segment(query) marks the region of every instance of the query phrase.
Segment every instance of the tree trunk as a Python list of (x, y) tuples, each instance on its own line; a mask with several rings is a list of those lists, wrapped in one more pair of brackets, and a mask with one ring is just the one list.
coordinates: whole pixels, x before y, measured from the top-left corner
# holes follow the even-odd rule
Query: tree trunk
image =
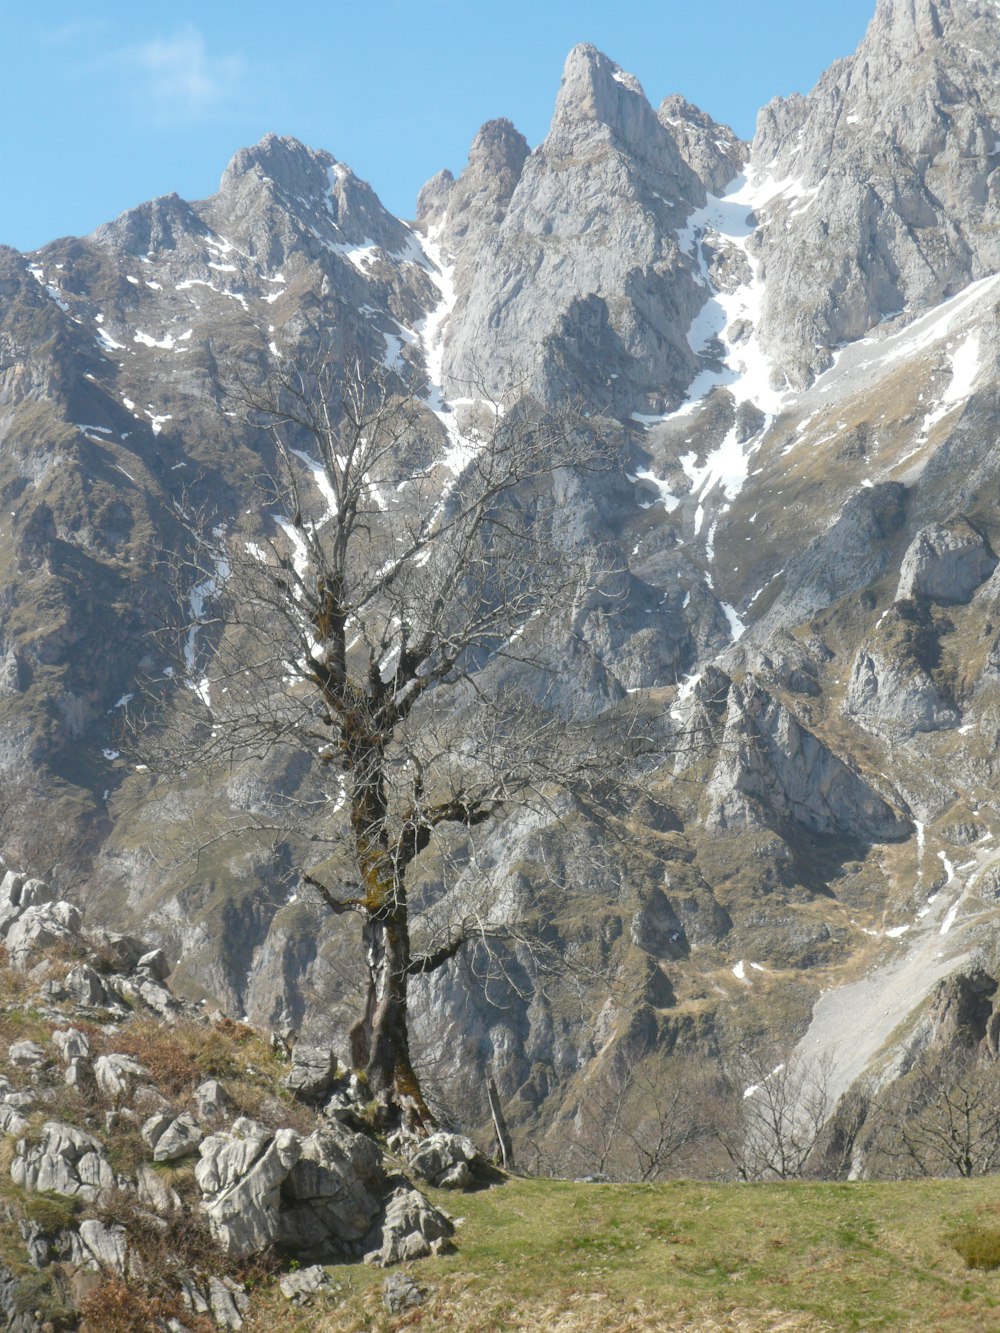
[(366, 1009), (353, 1034), (352, 1049), (355, 1058), (362, 1057), (372, 1095), (380, 1105), (382, 1118), (387, 1128), (401, 1127), (415, 1134), (429, 1133), (437, 1126), (424, 1099), (412, 1064), (409, 1046), (407, 989), (409, 957), (408, 931), (404, 913), (390, 920), (368, 919), (363, 930), (369, 974)]

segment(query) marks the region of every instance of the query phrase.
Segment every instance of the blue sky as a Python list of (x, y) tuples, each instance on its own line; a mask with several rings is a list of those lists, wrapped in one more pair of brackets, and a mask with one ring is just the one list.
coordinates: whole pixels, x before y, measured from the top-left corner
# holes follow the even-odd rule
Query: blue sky
[(0, 0), (4, 37), (4, 77), (0, 84), (0, 242), (29, 250), (61, 235), (80, 234), (147, 198), (173, 191), (192, 199), (211, 194), (232, 152), (272, 129), (327, 149), (371, 182), (390, 210), (409, 218), (421, 183), (443, 166), (459, 171), (476, 128), (490, 117), (509, 116), (535, 146), (545, 135), (566, 54), (576, 42), (591, 41), (640, 79), (653, 104), (677, 91), (749, 137), (757, 109), (772, 96), (808, 90), (829, 62), (854, 50), (874, 9), (874, 0), (841, 0), (838, 6), (794, 4), (784, 0), (694, 2), (686, 0), (394, 0), (213, 3), (153, 5), (96, 0), (87, 6), (55, 0), (39, 5)]

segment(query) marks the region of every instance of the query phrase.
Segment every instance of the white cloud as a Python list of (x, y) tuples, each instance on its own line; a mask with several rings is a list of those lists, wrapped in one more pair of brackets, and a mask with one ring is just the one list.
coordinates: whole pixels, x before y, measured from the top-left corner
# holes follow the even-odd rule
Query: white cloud
[(105, 19), (90, 18), (74, 21), (54, 27), (41, 29), (38, 34), (40, 42), (47, 46), (62, 46), (73, 45), (85, 42), (107, 30), (109, 22)]
[(123, 67), (134, 81), (136, 95), (157, 122), (165, 124), (199, 121), (231, 101), (239, 93), (245, 71), (245, 62), (239, 55), (214, 55), (207, 50), (203, 34), (194, 26), (186, 26), (165, 37), (157, 37), (143, 44), (115, 53), (115, 63)]

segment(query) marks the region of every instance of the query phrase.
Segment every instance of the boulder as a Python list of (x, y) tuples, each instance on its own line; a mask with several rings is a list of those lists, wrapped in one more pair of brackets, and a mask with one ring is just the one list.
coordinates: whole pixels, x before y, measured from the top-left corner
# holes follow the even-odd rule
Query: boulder
[(68, 998), (80, 1006), (88, 1008), (107, 1007), (109, 1000), (109, 996), (98, 973), (89, 965), (79, 964), (69, 972), (63, 984)]
[(317, 1257), (334, 1256), (365, 1237), (379, 1211), (386, 1186), (379, 1148), (366, 1134), (354, 1133), (335, 1123), (317, 1131), (303, 1142), (301, 1156), (291, 1171), (284, 1190), (288, 1204), (280, 1219), (283, 1243), (304, 1252), (315, 1252)]
[(305, 1101), (317, 1101), (333, 1088), (338, 1076), (338, 1064), (336, 1055), (331, 1049), (298, 1045), (292, 1051), (292, 1068), (283, 1080), (283, 1084), (299, 1099)]
[(55, 892), (43, 881), (8, 871), (0, 882), (0, 935), (5, 936), (13, 923), (30, 907), (42, 905), (54, 901)]
[(79, 1235), (90, 1265), (118, 1276), (124, 1276), (126, 1271), (128, 1248), (127, 1234), (124, 1225), (108, 1225), (94, 1218), (81, 1223), (79, 1227)]
[(239, 1119), (229, 1132), (208, 1136), (200, 1146), (201, 1159), (195, 1174), (203, 1195), (202, 1205), (217, 1241), (232, 1255), (249, 1255), (274, 1244), (321, 1257), (340, 1255), (366, 1238), (378, 1213), (385, 1188), (379, 1149), (371, 1139), (333, 1124), (303, 1140), (291, 1130), (270, 1131), (250, 1120)]
[(72, 943), (78, 939), (82, 919), (77, 908), (66, 902), (45, 902), (38, 905), (26, 908), (11, 925), (6, 935), (6, 945), (12, 962), (16, 967), (24, 968), (34, 953), (64, 942)]
[(398, 1272), (388, 1276), (384, 1281), (382, 1299), (384, 1308), (392, 1315), (400, 1315), (418, 1307), (426, 1301), (426, 1292), (406, 1273)]
[(115, 1175), (99, 1141), (76, 1127), (56, 1122), (45, 1122), (38, 1141), (21, 1139), (17, 1143), (10, 1171), (15, 1184), (30, 1191), (51, 1192), (92, 1202), (116, 1185)]
[(924, 597), (942, 605), (966, 604), (971, 598), (973, 593), (993, 572), (998, 562), (987, 541), (964, 519), (960, 518), (948, 524), (932, 523), (918, 532), (906, 552), (901, 565), (896, 600)]
[[(153, 1158), (156, 1163), (175, 1161), (194, 1154), (197, 1150), (203, 1138), (202, 1132), (193, 1117), (186, 1113), (172, 1120), (158, 1132), (153, 1148)], [(153, 1120), (161, 1120), (162, 1116), (153, 1116)]]
[(331, 1285), (328, 1275), (322, 1265), (314, 1265), (283, 1275), (279, 1280), (279, 1288), (286, 1299), (296, 1305), (308, 1304), (312, 1296), (319, 1292), (328, 1291)]
[(208, 1296), (212, 1317), (217, 1327), (226, 1330), (241, 1330), (244, 1323), (243, 1317), (249, 1307), (249, 1300), (245, 1287), (228, 1277), (211, 1276), (208, 1281)]
[(194, 1096), (198, 1116), (204, 1119), (214, 1118), (225, 1114), (231, 1108), (231, 1101), (221, 1084), (217, 1080), (211, 1079), (205, 1081), (195, 1089)]
[(135, 1088), (136, 1084), (151, 1077), (149, 1070), (132, 1057), (117, 1052), (104, 1056), (99, 1056), (94, 1063), (94, 1073), (99, 1090), (107, 1099), (117, 1101), (130, 1098)]
[(400, 1184), (389, 1196), (381, 1216), (366, 1240), (365, 1262), (378, 1267), (386, 1267), (396, 1263), (443, 1253), (450, 1249), (454, 1227), (450, 1220), (432, 1205), (422, 1193), (407, 1184)]
[(90, 1052), (90, 1041), (86, 1034), (75, 1028), (70, 1027), (65, 1029), (57, 1029), (52, 1034), (51, 1040), (56, 1047), (64, 1063), (69, 1064), (78, 1059), (83, 1060), (88, 1059)]
[(162, 949), (156, 949), (146, 953), (139, 958), (135, 968), (136, 972), (145, 972), (154, 982), (165, 982), (170, 974), (171, 968), (166, 956)]
[(8, 1061), (16, 1067), (28, 1069), (36, 1069), (45, 1064), (47, 1059), (46, 1053), (43, 1047), (37, 1043), (29, 1040), (12, 1043), (8, 1049)]
[(445, 1188), (466, 1189), (473, 1183), (472, 1166), (479, 1154), (472, 1140), (465, 1136), (441, 1131), (433, 1134), (418, 1143), (406, 1156), (407, 1165), (410, 1171), (418, 1177), (437, 1187)]
[(302, 1153), (302, 1140), (293, 1130), (283, 1130), (273, 1133), (252, 1120), (240, 1118), (233, 1125), (231, 1131), (208, 1136), (200, 1146), (201, 1159), (194, 1174), (203, 1195), (202, 1204), (215, 1239), (226, 1252), (232, 1255), (251, 1255), (277, 1242), (281, 1233), (280, 1216), (281, 1188)]

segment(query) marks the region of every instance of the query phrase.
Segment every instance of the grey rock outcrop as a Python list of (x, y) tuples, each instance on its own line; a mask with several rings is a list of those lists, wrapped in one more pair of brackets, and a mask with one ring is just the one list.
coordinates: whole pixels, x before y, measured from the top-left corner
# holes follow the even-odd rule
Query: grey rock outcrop
[(798, 824), (819, 833), (845, 834), (867, 841), (893, 841), (908, 838), (913, 826), (798, 721), (794, 714), (757, 685), (749, 675), (741, 686), (729, 681), (715, 669), (695, 689), (716, 708), (724, 697), (726, 715), (717, 764), (705, 790), (708, 801), (706, 820), (711, 828), (730, 831), (762, 824)]
[(658, 119), (669, 131), (683, 159), (711, 194), (721, 196), (734, 179), (746, 168), (750, 149), (729, 127), (715, 122), (708, 114), (678, 95), (672, 95), (662, 102), (657, 112)]
[(292, 1053), (292, 1068), (283, 1080), (284, 1086), (297, 1097), (306, 1101), (317, 1101), (332, 1089), (338, 1078), (338, 1062), (336, 1054), (333, 1050), (297, 1044)]
[(11, 958), (17, 966), (26, 967), (31, 958), (40, 951), (61, 943), (72, 943), (78, 936), (81, 923), (81, 917), (78, 909), (69, 903), (48, 901), (21, 909), (6, 933), (4, 940)]
[(295, 1305), (307, 1305), (315, 1294), (329, 1290), (331, 1285), (329, 1277), (322, 1265), (313, 1265), (282, 1275), (279, 1279), (278, 1285), (285, 1298)]
[(911, 660), (881, 653), (876, 649), (860, 651), (852, 667), (845, 704), (846, 711), (873, 728), (885, 728), (888, 732), (907, 736), (956, 726), (961, 720), (961, 713), (928, 672)]
[(408, 1169), (418, 1177), (439, 1188), (467, 1189), (473, 1182), (473, 1166), (479, 1157), (475, 1144), (467, 1136), (439, 1131), (420, 1142), (405, 1155)]
[(304, 1139), (288, 1129), (272, 1134), (251, 1120), (239, 1119), (229, 1132), (216, 1134), (203, 1141), (196, 1177), (204, 1196), (203, 1205), (216, 1239), (230, 1255), (249, 1255), (275, 1244), (293, 1245), (300, 1252), (340, 1255), (365, 1237), (379, 1208), (385, 1185), (379, 1154), (372, 1140), (333, 1125)]
[(902, 561), (896, 599), (901, 600), (916, 597), (925, 597), (942, 605), (967, 604), (977, 588), (989, 578), (999, 564), (987, 541), (965, 519), (959, 519), (947, 525), (933, 524), (921, 529), (908, 548)]
[(401, 1184), (390, 1194), (376, 1224), (365, 1243), (365, 1262), (378, 1268), (446, 1252), (450, 1248), (454, 1225), (418, 1191)]
[(426, 1293), (409, 1275), (402, 1273), (393, 1273), (386, 1278), (383, 1285), (382, 1302), (384, 1307), (390, 1315), (397, 1316), (419, 1307), (426, 1302)]
[(275, 1243), (280, 1235), (280, 1189), (302, 1152), (301, 1138), (289, 1129), (274, 1135), (255, 1122), (241, 1117), (234, 1124), (231, 1131), (210, 1136), (200, 1144), (201, 1159), (196, 1169), (196, 1178), (203, 1195), (203, 1205), (215, 1238), (227, 1253), (238, 1255), (254, 1254)]
[(995, 15), (991, 6), (978, 0), (881, 0), (856, 55), (833, 65), (809, 96), (771, 102), (760, 114), (753, 149), (758, 172), (778, 182), (794, 180), (798, 188), (772, 203), (759, 245), (770, 275), (762, 325), (771, 348), (789, 381), (800, 384), (829, 363), (831, 347), (861, 335), (902, 308), (929, 306), (1000, 267), (996, 224), (999, 202), (994, 174), (998, 96), (990, 52), (995, 49)]
[(23, 1139), (18, 1141), (10, 1170), (13, 1181), (24, 1189), (81, 1198), (93, 1202), (116, 1185), (115, 1176), (101, 1144), (96, 1138), (73, 1126), (56, 1122), (46, 1122), (37, 1141)]

